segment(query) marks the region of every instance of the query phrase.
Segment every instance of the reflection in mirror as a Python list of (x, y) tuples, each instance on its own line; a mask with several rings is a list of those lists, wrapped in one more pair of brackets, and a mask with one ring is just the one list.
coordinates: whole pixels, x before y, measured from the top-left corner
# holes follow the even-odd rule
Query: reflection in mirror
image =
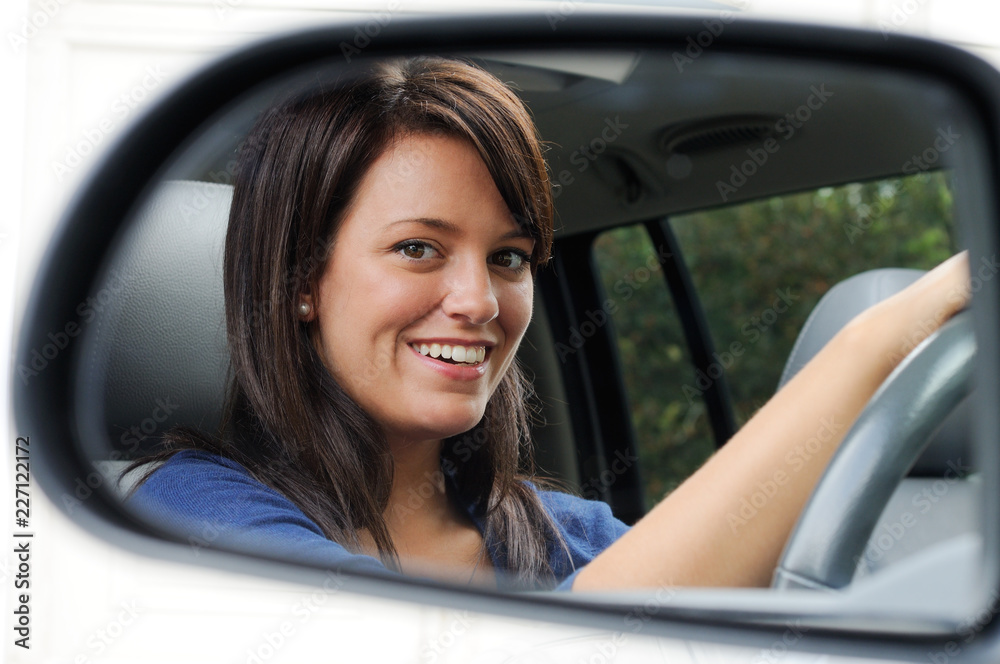
[[(859, 446), (851, 425), (881, 382), (898, 367), (917, 365), (912, 351), (995, 273), (993, 260), (974, 252), (974, 282), (962, 257), (915, 283), (964, 246), (961, 223), (986, 209), (976, 185), (978, 129), (945, 85), (896, 71), (718, 52), (679, 66), (669, 53), (489, 53), (464, 59), (324, 64), (265, 85), (210, 121), (177, 155), (107, 256), (100, 326), (87, 326), (77, 384), (88, 397), (77, 414), (87, 457), (113, 482), (135, 516), (195, 547), (216, 546), (374, 574), (396, 573), (485, 588), (579, 590), (769, 585), (802, 507), (817, 483), (869, 491), (865, 502), (811, 506), (792, 543), (838, 551), (822, 570), (784, 567), (796, 587), (850, 588), (870, 606), (897, 601), (896, 591), (950, 569), (942, 585), (971, 589), (983, 527), (968, 402), (971, 335), (943, 344), (966, 353), (893, 377), (911, 409), (883, 405), (864, 415), (884, 434), (866, 447), (882, 457), (858, 460), (843, 451), (837, 477), (822, 474), (839, 443)], [(816, 524), (847, 524), (826, 540), (815, 540)]]

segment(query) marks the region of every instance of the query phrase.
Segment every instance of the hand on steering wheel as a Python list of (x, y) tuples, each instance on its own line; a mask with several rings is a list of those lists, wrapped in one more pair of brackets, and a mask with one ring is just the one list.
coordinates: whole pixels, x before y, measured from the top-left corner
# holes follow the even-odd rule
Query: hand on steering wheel
[(970, 312), (966, 311), (955, 316), (918, 346), (890, 375), (875, 394), (844, 439), (802, 513), (785, 549), (771, 585), (778, 589), (801, 588), (832, 590), (845, 588), (853, 578), (857, 559), (863, 552), (883, 510), (897, 486), (925, 448), (931, 436), (944, 419), (971, 390), (975, 345)]

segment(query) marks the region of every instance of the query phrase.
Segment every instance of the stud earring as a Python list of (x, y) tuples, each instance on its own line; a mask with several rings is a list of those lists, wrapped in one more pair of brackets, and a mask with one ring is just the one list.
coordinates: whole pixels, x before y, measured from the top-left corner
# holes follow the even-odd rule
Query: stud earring
[(298, 309), (299, 315), (302, 317), (308, 317), (311, 313), (311, 307), (309, 303), (305, 302), (300, 302)]

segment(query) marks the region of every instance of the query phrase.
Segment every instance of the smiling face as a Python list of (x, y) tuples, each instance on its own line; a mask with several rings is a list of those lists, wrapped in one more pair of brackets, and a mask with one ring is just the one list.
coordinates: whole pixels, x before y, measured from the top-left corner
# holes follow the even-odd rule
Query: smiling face
[(531, 316), (533, 287), (529, 261), (535, 242), (519, 228), (474, 146), (460, 138), (413, 134), (401, 138), (377, 159), (363, 179), (337, 233), (331, 256), (321, 275), (316, 294), (303, 297), (314, 306), (307, 319), (319, 328), (313, 337), (324, 363), (346, 392), (381, 426), (390, 441), (437, 440), (469, 430), (481, 419), (488, 400), (513, 359)]

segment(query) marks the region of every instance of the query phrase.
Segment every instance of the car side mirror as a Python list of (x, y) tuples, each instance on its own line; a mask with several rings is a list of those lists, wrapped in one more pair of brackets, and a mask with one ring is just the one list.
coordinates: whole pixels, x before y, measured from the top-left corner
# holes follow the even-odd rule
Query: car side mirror
[[(996, 258), (999, 79), (995, 70), (971, 55), (934, 42), (880, 33), (735, 20), (730, 16), (580, 15), (555, 23), (543, 16), (396, 20), (361, 47), (351, 26), (324, 27), (270, 39), (225, 57), (196, 74), (142, 117), (92, 174), (67, 212), (41, 266), (19, 338), (13, 380), (18, 430), (32, 437), (35, 474), (47, 494), (84, 528), (141, 554), (321, 586), (328, 578), (325, 568), (269, 551), (220, 543), (210, 526), (193, 546), (190, 536), (138, 513), (123, 502), (117, 472), (176, 424), (213, 430), (219, 421), (227, 371), (221, 261), (236, 150), (256, 118), (279, 98), (331, 89), (377, 61), (427, 53), (470, 58), (505, 81), (525, 100), (547, 145), (546, 159), (558, 214), (557, 245), (572, 247), (601, 230), (795, 192), (902, 176), (941, 174), (955, 223), (954, 244), (968, 248), (974, 269)], [(674, 635), (691, 623), (707, 633), (759, 628), (752, 638), (769, 644), (792, 615), (827, 635), (828, 645), (852, 634), (922, 633), (947, 642), (988, 599), (997, 582), (998, 451), (990, 442), (998, 420), (997, 285), (991, 274), (973, 275), (976, 348), (971, 443), (981, 502), (973, 544), (926, 559), (846, 593), (819, 595), (738, 590), (646, 589), (616, 595), (488, 592), (415, 578), (390, 579), (362, 571), (343, 574), (343, 588), (361, 593), (620, 630), (623, 616), (639, 616), (647, 633)], [(552, 276), (539, 277), (539, 301), (565, 303), (536, 311), (529, 362), (549, 400), (551, 429), (539, 430), (547, 465), (578, 490), (610, 467), (608, 448), (625, 416), (627, 399), (615, 384), (580, 378), (595, 367), (586, 358), (609, 328), (584, 317), (573, 275), (591, 275), (584, 250), (557, 254)], [(964, 585), (930, 598), (913, 589), (913, 579), (958, 561), (976, 561), (955, 578)], [(600, 496), (631, 517), (641, 515), (641, 500), (623, 498), (625, 482), (602, 481)], [(856, 216), (836, 234), (816, 241), (849, 243), (873, 231), (874, 216)], [(594, 467), (581, 468), (576, 455), (599, 458)]]

